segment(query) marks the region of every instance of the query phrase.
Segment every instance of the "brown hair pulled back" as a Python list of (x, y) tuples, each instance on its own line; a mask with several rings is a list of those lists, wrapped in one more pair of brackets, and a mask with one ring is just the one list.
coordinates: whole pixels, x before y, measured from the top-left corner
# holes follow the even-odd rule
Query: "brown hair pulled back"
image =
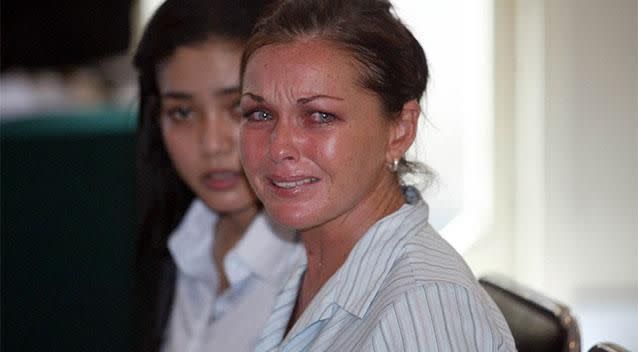
[(412, 34), (394, 13), (391, 3), (386, 0), (285, 0), (276, 3), (270, 15), (261, 19), (258, 23), (248, 43), (242, 59), (242, 77), (248, 60), (257, 49), (268, 45), (285, 43), (304, 38), (313, 38), (327, 40), (347, 50), (360, 65), (360, 84), (378, 95), (388, 113), (400, 112), (404, 103), (414, 99), (420, 100), (425, 91), (429, 75), (426, 57), (422, 47)]

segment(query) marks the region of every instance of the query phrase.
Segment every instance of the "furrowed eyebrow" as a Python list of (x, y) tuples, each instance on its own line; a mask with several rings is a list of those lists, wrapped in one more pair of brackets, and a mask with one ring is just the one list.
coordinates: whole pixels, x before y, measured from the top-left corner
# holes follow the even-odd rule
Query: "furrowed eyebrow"
[(328, 99), (342, 101), (345, 99), (337, 97), (326, 95), (315, 95), (313, 96), (300, 98), (297, 100), (297, 104), (303, 105), (317, 99)]
[(247, 93), (243, 93), (241, 97), (243, 99), (244, 97), (248, 97), (255, 101), (259, 103), (261, 103), (265, 102), (265, 99), (262, 97), (258, 95), (248, 92)]
[[(343, 98), (326, 95), (313, 95), (315, 96), (305, 97), (297, 99), (297, 104), (303, 105), (317, 99), (328, 99), (341, 101), (345, 100)], [(266, 102), (264, 98), (258, 95), (249, 92), (247, 93), (242, 94), (242, 98), (244, 97), (248, 97), (255, 101), (259, 103), (261, 103)]]

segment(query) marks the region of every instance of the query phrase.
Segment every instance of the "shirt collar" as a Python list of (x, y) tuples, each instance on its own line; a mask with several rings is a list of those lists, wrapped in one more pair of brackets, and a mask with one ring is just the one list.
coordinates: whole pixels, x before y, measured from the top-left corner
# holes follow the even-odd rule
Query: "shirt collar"
[[(262, 212), (258, 214), (249, 226), (245, 233), (236, 245), (228, 254), (225, 260), (226, 265), (233, 263), (240, 263), (248, 269), (251, 273), (255, 274), (262, 279), (274, 283), (281, 282), (282, 278), (281, 276), (290, 266), (290, 253), (294, 247), (298, 247), (298, 241), (294, 232), (280, 227), (273, 223), (271, 219)], [(229, 278), (232, 284), (232, 278)]]
[[(264, 213), (259, 213), (252, 222), (238, 243), (230, 250), (225, 259), (226, 274), (232, 286), (253, 274), (264, 280), (274, 282), (281, 282), (281, 275), (290, 264), (289, 260), (290, 256), (286, 254), (299, 244), (294, 233), (274, 225)], [(169, 250), (179, 269), (187, 275), (204, 280), (213, 280), (218, 275), (212, 259), (212, 249), (214, 245), (214, 225), (219, 217), (199, 199), (195, 199), (190, 206), (179, 225), (170, 236), (168, 243)]]
[(168, 241), (168, 248), (179, 270), (187, 275), (199, 278), (203, 280), (213, 280), (216, 275), (216, 270), (212, 261), (213, 231), (213, 226), (217, 219), (217, 215), (213, 212), (199, 199), (195, 199), (189, 207), (177, 228), (171, 234)]

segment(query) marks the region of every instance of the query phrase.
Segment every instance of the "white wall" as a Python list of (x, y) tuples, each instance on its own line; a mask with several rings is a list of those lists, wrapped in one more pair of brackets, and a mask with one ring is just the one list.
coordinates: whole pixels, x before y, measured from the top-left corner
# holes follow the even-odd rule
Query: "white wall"
[(463, 252), (484, 233), (491, 219), (492, 205), (492, 129), (493, 103), (492, 42), (493, 35), (492, 20), (492, 0), (394, 0), (393, 4), (399, 16), (413, 32), (426, 51), (430, 73), (430, 78), (426, 95), (421, 104), (424, 110), (424, 115), (419, 126), (417, 141), (408, 154), (408, 158), (418, 159), (434, 169), (438, 175), (435, 184), (425, 190), (424, 195), (431, 207), (430, 221), (454, 247)]
[(547, 2), (546, 13), (546, 115), (545, 120), (546, 142), (545, 154), (546, 162), (547, 236), (551, 239), (547, 244), (549, 264), (558, 269), (548, 276), (548, 284), (554, 286), (561, 295), (571, 295), (581, 288), (563, 283), (569, 278), (578, 282), (580, 286), (638, 284), (638, 82), (638, 41), (637, 2), (633, 0), (563, 0)]
[[(638, 0), (527, 0), (495, 1), (495, 106), (496, 224), (493, 235), (466, 253), (471, 265), (479, 273), (496, 270), (512, 275), (519, 280), (569, 304), (580, 319), (585, 349), (598, 340), (614, 340), (638, 350), (638, 213)], [(512, 262), (512, 267), (502, 266)]]
[[(546, 67), (545, 164), (546, 194), (546, 284), (553, 292), (587, 311), (595, 303), (602, 306), (592, 313), (592, 318), (621, 304), (633, 314), (633, 318), (619, 314), (619, 329), (628, 337), (633, 335), (630, 348), (638, 350), (638, 222), (638, 2), (634, 0), (563, 0), (546, 2)], [(584, 333), (590, 327), (589, 316), (583, 316)], [(629, 320), (633, 320), (632, 327), (628, 326)]]

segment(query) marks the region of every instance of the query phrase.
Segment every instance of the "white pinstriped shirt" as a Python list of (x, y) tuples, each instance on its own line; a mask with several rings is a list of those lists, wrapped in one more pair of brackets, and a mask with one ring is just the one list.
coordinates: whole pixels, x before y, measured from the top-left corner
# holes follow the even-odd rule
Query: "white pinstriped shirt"
[(276, 303), (257, 344), (257, 352), (274, 351), (288, 352), (299, 351), (476, 351), (516, 351), (510, 331), (500, 311), (481, 287), (462, 258), (428, 223), (428, 206), (420, 200), (413, 205), (406, 204), (371, 227), (355, 246), (342, 266), (324, 285), (288, 333), (284, 336), (294, 305), (306, 264), (305, 255), (276, 299)]

